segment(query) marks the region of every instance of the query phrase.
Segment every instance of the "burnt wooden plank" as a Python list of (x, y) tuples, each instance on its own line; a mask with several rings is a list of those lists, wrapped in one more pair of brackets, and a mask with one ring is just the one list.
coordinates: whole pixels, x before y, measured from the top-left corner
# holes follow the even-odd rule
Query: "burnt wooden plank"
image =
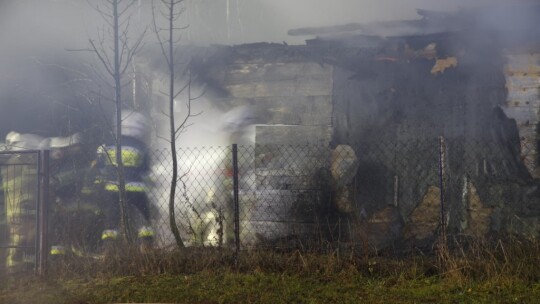
[(260, 97), (283, 96), (308, 96), (331, 95), (332, 91), (332, 80), (316, 80), (299, 78), (292, 80), (266, 81), (231, 85), (227, 85), (223, 88), (228, 92), (231, 97), (250, 98)]
[(254, 120), (254, 124), (276, 124), (297, 125), (316, 126), (331, 125), (332, 121), (332, 97), (328, 95), (322, 96), (277, 96), (246, 98), (227, 98), (213, 99), (216, 103), (234, 106), (254, 105), (257, 109), (257, 114)]
[(256, 100), (258, 106), (267, 113), (267, 124), (285, 124), (294, 125), (317, 126), (331, 125), (332, 116), (331, 115), (332, 111), (331, 96), (296, 96), (292, 97), (279, 97)]
[(256, 140), (257, 144), (265, 145), (270, 144), (293, 145), (304, 145), (308, 144), (313, 145), (319, 145), (323, 147), (328, 146), (331, 139), (332, 130), (330, 126), (283, 126), (278, 125), (274, 126), (256, 126)]
[(270, 63), (262, 61), (257, 63), (240, 63), (218, 66), (212, 68), (207, 75), (208, 78), (222, 85), (229, 85), (259, 82), (270, 82), (287, 80), (304, 79), (309, 80), (332, 81), (333, 67), (330, 65), (322, 65), (318, 63), (310, 62), (292, 62)]
[(263, 82), (288, 81), (296, 81), (300, 79), (311, 81), (325, 82), (332, 81), (332, 77), (333, 69), (331, 65), (321, 65), (317, 63), (304, 62), (300, 63), (275, 63), (253, 64), (236, 64), (227, 66), (223, 72), (223, 83), (228, 85)]

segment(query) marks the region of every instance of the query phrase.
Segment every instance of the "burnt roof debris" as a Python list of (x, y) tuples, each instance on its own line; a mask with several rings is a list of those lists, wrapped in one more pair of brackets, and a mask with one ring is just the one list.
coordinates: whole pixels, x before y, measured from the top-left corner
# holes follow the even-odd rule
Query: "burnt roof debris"
[(289, 30), (288, 34), (292, 36), (299, 36), (316, 35), (320, 38), (330, 38), (346, 34), (352, 35), (381, 37), (404, 36), (433, 34), (459, 30), (461, 25), (452, 22), (453, 20), (452, 15), (445, 13), (434, 12), (423, 10), (417, 10), (423, 18), (415, 20), (390, 21), (363, 23), (352, 23), (344, 25), (321, 27), (309, 27)]
[[(315, 62), (321, 65), (327, 64), (353, 71), (352, 79), (378, 80), (381, 66), (413, 63), (428, 66), (427, 73), (447, 77), (449, 71), (459, 76), (466, 70), (495, 64), (503, 64), (505, 51), (531, 51), (540, 50), (540, 4), (521, 2), (519, 5), (494, 6), (486, 8), (464, 9), (452, 13), (423, 10), (418, 10), (419, 20), (380, 22), (365, 24), (353, 23), (339, 26), (297, 29), (288, 32), (293, 35), (317, 35), (316, 38), (306, 40), (306, 45), (292, 45), (262, 42), (232, 46), (216, 45), (205, 47), (186, 46), (181, 54), (197, 76), (197, 82), (203, 83), (217, 96), (226, 95), (210, 76), (216, 67), (234, 64), (254, 64), (298, 62)], [(163, 65), (155, 60), (150, 63), (154, 71), (167, 71)]]
[(540, 3), (526, 1), (524, 2), (464, 9), (453, 12), (442, 12), (418, 9), (417, 12), (420, 18), (413, 20), (391, 21), (364, 23), (355, 23), (333, 26), (292, 29), (288, 33), (293, 36), (316, 36), (305, 41), (309, 45), (319, 45), (338, 44), (344, 47), (376, 47), (385, 44), (386, 40), (405, 39), (413, 40), (417, 37), (427, 38), (448, 35), (459, 35), (463, 41), (470, 44), (479, 39), (483, 43), (487, 40), (494, 40), (500, 47), (517, 46), (538, 49), (540, 44)]

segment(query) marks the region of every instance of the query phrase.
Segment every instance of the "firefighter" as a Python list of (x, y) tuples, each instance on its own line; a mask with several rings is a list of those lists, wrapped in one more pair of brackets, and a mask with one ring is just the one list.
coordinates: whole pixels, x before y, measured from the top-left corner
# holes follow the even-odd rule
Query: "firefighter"
[(50, 238), (52, 246), (50, 252), (51, 256), (62, 256), (69, 252), (81, 255), (88, 251), (96, 248), (97, 242), (95, 230), (99, 227), (101, 220), (101, 209), (83, 194), (83, 188), (90, 162), (85, 156), (82, 136), (79, 132), (67, 137), (53, 137), (45, 139), (40, 145), (40, 149), (50, 150), (51, 202)]
[[(35, 264), (36, 220), (37, 190), (37, 172), (35, 164), (36, 160), (31, 158), (36, 156), (32, 154), (15, 154), (8, 160), (6, 165), (2, 167), (2, 184), (4, 191), (6, 222), (7, 222), (9, 243), (11, 247), (7, 250), (6, 261), (6, 269), (9, 274), (32, 269)], [(32, 134), (22, 134), (15, 132), (10, 132), (6, 137), (6, 146), (7, 150), (16, 151), (37, 149), (39, 144), (43, 138)]]
[[(127, 216), (129, 220), (128, 232), (132, 236), (136, 235), (142, 250), (147, 250), (152, 246), (154, 238), (154, 232), (150, 224), (150, 205), (147, 195), (147, 188), (146, 177), (149, 170), (149, 162), (146, 145), (150, 126), (146, 117), (141, 113), (130, 110), (124, 110), (121, 114), (122, 120), (121, 125), (122, 129), (121, 138), (121, 156), (124, 169), (124, 173), (126, 196)], [(116, 146), (112, 143), (98, 148), (97, 155), (97, 167), (100, 172), (96, 182), (100, 184), (104, 193), (102, 206), (105, 217), (105, 228), (102, 233), (101, 238), (106, 248), (114, 247), (119, 236), (120, 216), (118, 176), (116, 157)]]

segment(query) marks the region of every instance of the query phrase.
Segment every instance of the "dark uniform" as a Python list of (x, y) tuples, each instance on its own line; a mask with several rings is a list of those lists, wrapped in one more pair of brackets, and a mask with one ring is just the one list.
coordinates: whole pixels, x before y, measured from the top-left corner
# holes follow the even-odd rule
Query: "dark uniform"
[[(124, 174), (128, 217), (130, 222), (129, 231), (132, 236), (137, 229), (137, 237), (141, 240), (147, 243), (151, 243), (154, 237), (154, 233), (150, 225), (150, 204), (147, 195), (147, 186), (144, 179), (149, 169), (149, 163), (146, 145), (138, 139), (127, 136), (122, 136), (121, 156), (124, 168)], [(119, 191), (117, 176), (116, 148), (113, 144), (98, 148), (98, 153), (97, 166), (100, 171), (97, 182), (102, 186), (102, 189), (105, 194), (102, 206), (105, 216), (105, 229), (101, 237), (103, 241), (114, 240), (118, 237), (120, 220)]]
[(97, 250), (99, 239), (98, 235), (102, 228), (103, 216), (102, 211), (93, 199), (92, 192), (83, 192), (90, 189), (85, 187), (85, 179), (90, 168), (90, 160), (84, 157), (81, 144), (74, 144), (60, 148), (53, 148), (51, 152), (51, 197), (53, 198), (50, 211), (51, 215), (50, 225), (51, 255), (63, 255), (68, 251), (80, 255)]

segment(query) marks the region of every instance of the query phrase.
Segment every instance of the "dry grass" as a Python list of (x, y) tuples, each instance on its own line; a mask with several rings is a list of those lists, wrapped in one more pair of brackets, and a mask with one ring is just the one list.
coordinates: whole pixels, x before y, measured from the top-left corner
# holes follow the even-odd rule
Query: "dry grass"
[[(123, 248), (105, 259), (69, 257), (61, 261), (52, 261), (47, 285), (37, 289), (56, 293), (55, 297), (68, 299), (61, 303), (69, 303), (74, 299), (84, 299), (79, 303), (100, 303), (103, 299), (133, 301), (162, 299), (166, 300), (207, 303), (236, 301), (244, 297), (256, 299), (258, 294), (269, 303), (293, 301), (321, 303), (331, 301), (380, 303), (382, 298), (387, 302), (405, 303), (409, 301), (430, 302), (457, 302), (473, 298), (477, 302), (491, 302), (501, 300), (512, 302), (516, 300), (523, 302), (534, 301), (533, 295), (538, 295), (540, 276), (540, 245), (538, 241), (513, 238), (502, 238), (489, 240), (455, 239), (448, 239), (447, 246), (438, 245), (432, 254), (422, 254), (418, 251), (400, 255), (374, 255), (358, 254), (353, 250), (330, 250), (324, 254), (297, 250), (282, 251), (262, 250), (242, 251), (237, 258), (231, 250), (212, 248), (188, 248), (181, 250), (157, 250), (141, 255), (136, 248)], [(16, 292), (26, 292), (28, 288), (18, 289), (3, 288), (0, 299), (13, 299)], [(168, 284), (180, 281), (190, 283), (167, 292)], [(214, 291), (221, 288), (225, 298), (217, 296)], [(151, 291), (143, 287), (153, 281)], [(126, 287), (134, 294), (126, 293)], [(39, 283), (29, 283), (32, 287)], [(213, 299), (206, 302), (200, 299)]]
[(539, 241), (513, 238), (487, 240), (451, 238), (444, 244), (438, 244), (432, 254), (421, 254), (417, 252), (402, 254), (398, 257), (392, 254), (376, 255), (357, 254), (354, 250), (347, 251), (336, 249), (322, 254), (297, 250), (280, 251), (268, 250), (257, 250), (241, 251), (237, 258), (233, 251), (226, 249), (211, 248), (159, 249), (141, 255), (135, 247), (124, 247), (106, 258), (99, 259), (93, 258), (68, 257), (61, 261), (51, 261), (50, 275), (68, 278), (84, 276), (91, 277), (133, 276), (171, 274), (190, 274), (202, 272), (229, 271), (243, 273), (259, 272), (272, 273), (289, 273), (306, 275), (315, 274), (333, 274), (342, 272), (359, 273), (369, 277), (390, 278), (412, 278), (436, 276), (458, 282), (508, 277), (516, 277), (531, 282), (540, 281), (540, 245)]

